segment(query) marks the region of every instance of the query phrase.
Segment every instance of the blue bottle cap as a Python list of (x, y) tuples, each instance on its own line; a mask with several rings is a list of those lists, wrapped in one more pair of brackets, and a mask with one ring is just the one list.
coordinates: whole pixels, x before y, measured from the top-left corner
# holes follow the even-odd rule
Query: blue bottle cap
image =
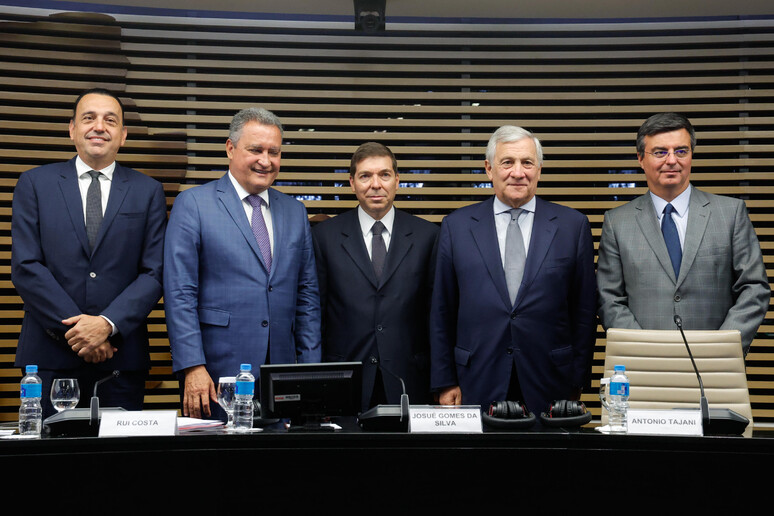
[(244, 363), (240, 365), (240, 370), (243, 371), (250, 371), (251, 369), (251, 364), (247, 363)]
[(614, 367), (614, 371), (617, 372), (624, 372), (625, 370), (625, 366), (623, 365), (615, 365)]
[(37, 373), (38, 369), (38, 366), (36, 365), (27, 365), (25, 370), (27, 374), (33, 373)]

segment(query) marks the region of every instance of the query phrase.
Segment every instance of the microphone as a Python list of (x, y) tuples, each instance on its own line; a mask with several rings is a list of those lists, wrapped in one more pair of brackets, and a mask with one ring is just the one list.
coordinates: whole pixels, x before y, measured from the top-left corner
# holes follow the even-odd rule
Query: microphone
[(698, 381), (700, 390), (700, 404), (703, 428), (705, 432), (709, 431), (710, 419), (708, 401), (706, 397), (702, 379), (697, 367), (683, 329), (682, 320), (679, 315), (675, 314), (673, 319), (680, 332)]
[(408, 422), (409, 414), (409, 398), (406, 389), (404, 380), (399, 376), (390, 371), (380, 365), (378, 366), (380, 371), (388, 373), (391, 376), (395, 378), (400, 382), (402, 393), (400, 399), (400, 407), (401, 411), (400, 420), (401, 423)]
[(725, 408), (709, 409), (708, 401), (706, 397), (702, 380), (683, 330), (683, 325), (681, 317), (675, 313), (673, 319), (680, 332), (698, 380), (700, 391), (700, 406), (701, 410), (703, 431), (704, 435), (741, 435), (749, 424), (749, 420), (745, 417), (732, 410)]
[(101, 413), (108, 411), (125, 411), (120, 407), (108, 407), (100, 408), (100, 402), (97, 393), (98, 387), (105, 382), (118, 377), (121, 373), (117, 369), (108, 376), (96, 381), (93, 390), (93, 395), (90, 399), (90, 404), (88, 408), (78, 408), (67, 410), (49, 417), (44, 421), (44, 425), (50, 437), (73, 437), (94, 436), (98, 435)]
[(98, 425), (100, 419), (99, 412), (100, 405), (98, 396), (97, 395), (97, 388), (103, 383), (114, 378), (116, 378), (120, 375), (120, 371), (114, 370), (110, 375), (95, 382), (93, 390), (93, 395), (90, 400), (90, 412), (89, 425)]
[(400, 381), (402, 392), (400, 399), (400, 405), (378, 405), (365, 411), (358, 416), (359, 423), (364, 430), (369, 431), (387, 431), (408, 432), (409, 428), (409, 397), (407, 393), (404, 380), (399, 376), (380, 365), (378, 367), (381, 372), (386, 373)]

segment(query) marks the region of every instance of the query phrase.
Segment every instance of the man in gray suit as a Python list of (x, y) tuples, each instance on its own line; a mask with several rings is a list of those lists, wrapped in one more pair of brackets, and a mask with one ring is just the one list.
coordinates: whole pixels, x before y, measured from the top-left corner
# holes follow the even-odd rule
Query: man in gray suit
[(744, 354), (748, 351), (753, 338), (767, 311), (771, 291), (768, 283), (760, 247), (743, 201), (704, 192), (690, 185), (691, 162), (696, 142), (694, 130), (688, 119), (676, 113), (662, 113), (651, 116), (641, 127), (637, 136), (638, 160), (645, 173), (650, 192), (605, 214), (598, 259), (599, 314), (603, 328), (658, 329), (676, 329), (673, 315), (680, 315), (685, 329), (740, 329)]

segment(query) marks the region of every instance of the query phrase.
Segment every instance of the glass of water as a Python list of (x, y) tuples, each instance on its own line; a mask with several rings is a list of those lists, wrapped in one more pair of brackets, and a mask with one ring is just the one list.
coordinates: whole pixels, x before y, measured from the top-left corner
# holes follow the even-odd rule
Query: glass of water
[(54, 379), (52, 383), (50, 397), (52, 403), (57, 412), (61, 412), (75, 407), (78, 403), (80, 399), (80, 391), (77, 379), (67, 378), (63, 379)]
[(219, 404), (228, 415), (228, 419), (226, 427), (229, 430), (233, 428), (233, 410), (235, 398), (235, 391), (236, 381), (235, 377), (220, 377), (217, 390), (217, 398)]

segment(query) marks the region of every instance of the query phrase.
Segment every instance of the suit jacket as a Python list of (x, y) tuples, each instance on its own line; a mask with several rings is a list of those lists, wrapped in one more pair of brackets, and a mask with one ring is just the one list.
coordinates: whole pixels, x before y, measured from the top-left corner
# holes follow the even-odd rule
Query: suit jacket
[(486, 201), (456, 210), (444, 219), (441, 229), (431, 314), (431, 387), (437, 390), (457, 385), (462, 389), (462, 403), (486, 406), (492, 402), (506, 399), (512, 368), (516, 368), (520, 385), (528, 410), (534, 413), (546, 411), (552, 401), (569, 398), (572, 393), (583, 387), (589, 374), (595, 339), (595, 315), (596, 295), (592, 238), (587, 217), (575, 210), (537, 199), (529, 248), (521, 287), (513, 307), (510, 302), (498, 244), (493, 211), (493, 197)]
[(274, 244), (271, 272), (267, 270), (240, 199), (226, 174), (218, 180), (182, 192), (176, 199), (170, 217), (165, 244), (165, 266), (164, 295), (167, 325), (171, 346), (174, 370), (179, 371), (203, 363), (216, 384), (219, 376), (236, 376), (241, 363), (252, 363), (254, 375), (258, 378), (260, 365), (268, 359), (273, 363), (320, 362), (319, 331), (320, 317), (319, 298), (310, 228), (305, 207), (302, 203), (273, 189), (269, 189), (269, 206), (273, 220)]
[(356, 208), (315, 226), (313, 236), (322, 304), (322, 345), (324, 361), (362, 361), (364, 365), (363, 378), (363, 409), (368, 408), (379, 363), (386, 372), (382, 372), (384, 388), (388, 403), (398, 403), (402, 392), (400, 384), (392, 375), (396, 375), (404, 380), (411, 403), (426, 403), (430, 402), (428, 321), (438, 227), (434, 224), (396, 209), (389, 248), (381, 281), (377, 281), (364, 241)]
[(79, 367), (85, 363), (68, 346), (63, 334), (70, 328), (61, 324), (61, 320), (78, 314), (105, 315), (116, 325), (119, 333), (109, 339), (118, 350), (114, 357), (98, 365), (98, 369), (145, 370), (149, 368), (147, 316), (160, 298), (162, 290), (162, 259), (164, 230), (166, 222), (166, 204), (161, 184), (139, 172), (116, 164), (107, 206), (93, 252), (89, 248), (74, 158), (68, 162), (46, 165), (21, 174), (14, 191), (12, 231), (12, 277), (14, 285), (24, 301), (25, 313), (16, 356), (16, 365), (35, 364), (42, 368), (59, 369)]
[(743, 201), (707, 193), (692, 187), (684, 247), (679, 277), (675, 277), (650, 194), (646, 194), (605, 214), (598, 258), (599, 314), (603, 328), (675, 329), (674, 314), (680, 315), (685, 329), (740, 329), (745, 354), (769, 306), (770, 291), (759, 245)]

